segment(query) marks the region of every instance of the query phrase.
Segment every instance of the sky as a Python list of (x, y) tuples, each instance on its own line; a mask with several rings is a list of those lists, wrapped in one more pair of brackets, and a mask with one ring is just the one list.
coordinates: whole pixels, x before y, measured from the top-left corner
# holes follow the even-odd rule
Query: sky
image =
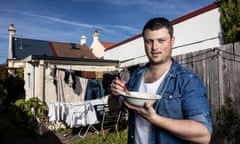
[(155, 17), (164, 17), (172, 20), (209, 5), (215, 2), (214, 0), (0, 0), (0, 64), (6, 63), (8, 52), (8, 30), (9, 24), (14, 24), (16, 31), (15, 36), (18, 37), (32, 39), (61, 42), (80, 43), (80, 37), (84, 35), (87, 39), (88, 47), (91, 43), (94, 30), (98, 30), (100, 34), (99, 41), (118, 43), (141, 33), (142, 28), (148, 19)]

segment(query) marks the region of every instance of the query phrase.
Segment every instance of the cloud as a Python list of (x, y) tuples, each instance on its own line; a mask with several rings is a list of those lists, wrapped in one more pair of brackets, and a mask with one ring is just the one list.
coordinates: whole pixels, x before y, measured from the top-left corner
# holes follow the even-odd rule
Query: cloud
[(104, 27), (109, 27), (109, 29), (118, 29), (115, 31), (124, 31), (132, 34), (136, 34), (141, 32), (141, 30), (139, 29), (124, 25), (104, 25)]
[(94, 26), (92, 25), (81, 23), (76, 22), (72, 21), (65, 20), (58, 18), (48, 16), (40, 15), (33, 14), (24, 12), (20, 12), (8, 9), (2, 9), (2, 11), (14, 13), (22, 15), (34, 17), (48, 20), (60, 23), (72, 25), (79, 26), (87, 28), (91, 28)]
[[(135, 28), (129, 26), (123, 25), (93, 25), (84, 23), (80, 23), (75, 21), (71, 21), (54, 17), (42, 15), (38, 15), (30, 13), (24, 12), (19, 12), (14, 10), (8, 9), (1, 9), (1, 11), (3, 11), (17, 14), (25, 16), (29, 16), (37, 18), (43, 19), (54, 22), (76, 26), (79, 26), (83, 28), (88, 28), (92, 29), (93, 28), (100, 29), (106, 32), (112, 33), (118, 33), (120, 32), (119, 29), (126, 31), (129, 31), (129, 33), (134, 33), (139, 32), (139, 30)], [(115, 28), (119, 30), (117, 31), (115, 31), (111, 28)]]

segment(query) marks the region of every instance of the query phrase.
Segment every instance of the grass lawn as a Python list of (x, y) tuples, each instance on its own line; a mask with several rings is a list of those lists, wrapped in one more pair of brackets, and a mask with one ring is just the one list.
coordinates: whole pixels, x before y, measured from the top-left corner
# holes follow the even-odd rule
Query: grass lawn
[(119, 132), (120, 134), (120, 138), (118, 138), (116, 134), (114, 132), (110, 132), (106, 134), (106, 137), (104, 141), (103, 138), (101, 135), (94, 135), (87, 137), (83, 139), (77, 140), (73, 142), (69, 143), (72, 144), (126, 144), (127, 142), (127, 131), (129, 130), (125, 129), (124, 130), (120, 130)]

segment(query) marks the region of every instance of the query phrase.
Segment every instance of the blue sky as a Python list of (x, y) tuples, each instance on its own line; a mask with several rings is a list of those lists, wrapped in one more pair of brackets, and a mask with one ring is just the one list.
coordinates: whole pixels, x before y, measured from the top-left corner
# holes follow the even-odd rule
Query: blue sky
[(9, 24), (13, 23), (16, 29), (15, 35), (18, 37), (43, 40), (62, 42), (79, 43), (82, 35), (87, 36), (87, 42), (90, 46), (94, 30), (99, 29), (100, 35), (100, 41), (111, 42), (117, 43), (141, 33), (141, 30), (145, 22), (150, 18), (158, 16), (162, 16), (172, 20), (213, 3), (215, 0), (0, 0), (0, 64), (5, 63), (7, 58), (8, 48), (8, 30)]

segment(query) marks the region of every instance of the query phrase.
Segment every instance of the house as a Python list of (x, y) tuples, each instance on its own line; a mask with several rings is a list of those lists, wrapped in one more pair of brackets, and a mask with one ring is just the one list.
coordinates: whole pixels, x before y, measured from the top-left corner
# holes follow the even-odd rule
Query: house
[(114, 45), (115, 45), (115, 43), (105, 42), (103, 42), (99, 41), (99, 35), (100, 35), (98, 31), (99, 30), (95, 30), (94, 34), (93, 35), (93, 41), (90, 47), (90, 48), (95, 56), (98, 58), (103, 58), (104, 54), (104, 51), (110, 47)]
[[(10, 24), (8, 31), (9, 31), (9, 40), (8, 63), (8, 69), (10, 74), (14, 74), (17, 69), (21, 69), (24, 73), (25, 88), (25, 92), (26, 98), (37, 97), (44, 102), (49, 103), (61, 100), (64, 103), (63, 96), (59, 97), (59, 93), (63, 93), (63, 91), (59, 92), (58, 84), (63, 83), (61, 84), (65, 85), (64, 81), (67, 77), (59, 77), (57, 84), (56, 83), (57, 76), (61, 74), (66, 74), (65, 76), (70, 72), (71, 78), (68, 74), (68, 80), (74, 81), (74, 78), (78, 78), (85, 81), (95, 78), (93, 79), (103, 78), (104, 73), (117, 73), (119, 65), (119, 60), (114, 60), (100, 59), (103, 55), (104, 49), (104, 45), (98, 41), (98, 34), (96, 31), (94, 34), (94, 38), (91, 50), (86, 44), (86, 37), (82, 36), (80, 39), (80, 44), (72, 43), (68, 43), (48, 41), (40, 40), (30, 39), (19, 37), (15, 37), (14, 35), (16, 31), (13, 24)], [(72, 95), (76, 95), (75, 99), (71, 100), (81, 101), (85, 100), (85, 95), (87, 84), (85, 83), (81, 90), (76, 93), (76, 89), (68, 88), (67, 94)], [(101, 96), (105, 95), (101, 92)]]
[[(222, 41), (222, 33), (221, 29), (220, 20), (219, 3), (216, 2), (200, 9), (175, 19), (170, 22), (173, 24), (174, 30), (175, 40), (175, 44), (173, 48), (172, 55), (174, 56), (201, 50), (220, 46), (223, 42)], [(105, 50), (104, 57), (106, 59), (110, 59), (117, 58), (120, 62), (120, 67), (130, 67), (146, 63), (148, 60), (145, 54), (142, 35), (139, 34), (121, 42)]]

